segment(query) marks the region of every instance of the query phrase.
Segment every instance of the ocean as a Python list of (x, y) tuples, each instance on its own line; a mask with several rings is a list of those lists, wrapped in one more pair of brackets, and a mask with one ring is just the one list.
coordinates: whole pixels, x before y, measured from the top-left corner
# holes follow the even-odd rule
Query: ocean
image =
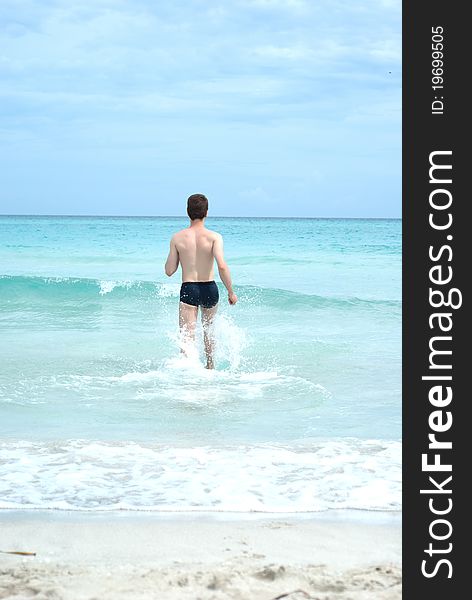
[(188, 225), (185, 218), (43, 217), (2, 216), (0, 224), (0, 509), (25, 509), (278, 512), (293, 513), (347, 509), (394, 511), (401, 510), (401, 220), (242, 218), (209, 218), (207, 226), (224, 235), (226, 256), (240, 302), (231, 307), (217, 276), (221, 300), (216, 325), (216, 371), (204, 370), (200, 326), (196, 335), (201, 359), (187, 359), (179, 353), (178, 334), (179, 273), (168, 279), (163, 270), (172, 233)]

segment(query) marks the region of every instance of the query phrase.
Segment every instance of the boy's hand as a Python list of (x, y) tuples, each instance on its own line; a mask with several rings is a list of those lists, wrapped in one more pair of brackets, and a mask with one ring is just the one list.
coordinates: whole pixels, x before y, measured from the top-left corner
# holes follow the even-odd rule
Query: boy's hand
[(238, 299), (237, 295), (233, 292), (229, 294), (228, 295), (228, 300), (230, 305), (234, 305), (237, 303)]

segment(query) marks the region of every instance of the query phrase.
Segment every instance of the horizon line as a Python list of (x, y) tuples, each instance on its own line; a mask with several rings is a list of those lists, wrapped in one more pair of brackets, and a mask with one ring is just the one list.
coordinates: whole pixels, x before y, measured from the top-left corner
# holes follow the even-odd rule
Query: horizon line
[[(188, 215), (122, 215), (100, 214), (86, 214), (82, 215), (70, 214), (30, 214), (0, 213), (0, 217), (47, 217), (78, 218), (132, 218), (151, 218), (188, 219)], [(213, 215), (206, 218), (225, 219), (246, 219), (250, 218), (269, 219), (308, 219), (319, 220), (323, 219), (332, 220), (338, 219), (355, 220), (402, 220), (402, 217), (365, 217), (361, 216), (357, 217), (351, 216), (270, 216), (266, 215), (252, 216), (235, 216)]]

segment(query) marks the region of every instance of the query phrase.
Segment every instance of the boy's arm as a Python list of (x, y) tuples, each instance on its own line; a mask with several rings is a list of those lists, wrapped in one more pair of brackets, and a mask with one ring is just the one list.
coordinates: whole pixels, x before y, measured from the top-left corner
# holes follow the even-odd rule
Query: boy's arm
[(223, 239), (220, 234), (217, 233), (213, 244), (213, 254), (218, 266), (219, 275), (228, 292), (228, 300), (230, 304), (235, 305), (238, 299), (233, 290), (231, 276), (229, 268), (224, 258)]
[(178, 267), (179, 263), (179, 257), (174, 238), (173, 236), (170, 242), (170, 248), (168, 257), (165, 264), (165, 273), (169, 277), (175, 273)]

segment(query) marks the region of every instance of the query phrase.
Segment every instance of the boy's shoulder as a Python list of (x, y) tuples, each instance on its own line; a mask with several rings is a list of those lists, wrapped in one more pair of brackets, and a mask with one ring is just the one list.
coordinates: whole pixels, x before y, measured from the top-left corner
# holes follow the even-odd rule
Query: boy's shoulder
[[(171, 239), (175, 242), (188, 236), (191, 235), (189, 228), (185, 228), (173, 234)], [(213, 240), (222, 240), (222, 235), (215, 231), (205, 228), (204, 233), (209, 238)]]
[(175, 232), (174, 234), (173, 234), (171, 239), (175, 240), (180, 238), (183, 237), (188, 234), (188, 228)]
[(214, 239), (222, 239), (222, 235), (219, 233), (215, 231), (208, 229), (206, 229), (207, 234)]

